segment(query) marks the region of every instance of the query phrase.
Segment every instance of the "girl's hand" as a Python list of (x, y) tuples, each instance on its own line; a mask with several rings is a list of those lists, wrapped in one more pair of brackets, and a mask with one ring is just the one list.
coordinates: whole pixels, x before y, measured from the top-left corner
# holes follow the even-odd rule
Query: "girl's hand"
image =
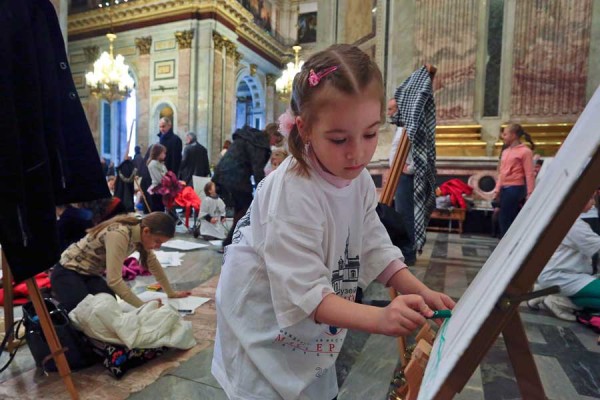
[(377, 332), (389, 336), (406, 336), (425, 323), (425, 317), (431, 316), (433, 312), (428, 306), (421, 295), (402, 295), (397, 297), (386, 307), (380, 310), (380, 315), (377, 328)]
[(427, 289), (419, 293), (423, 298), (425, 302), (431, 309), (436, 310), (453, 309), (456, 303), (447, 295), (443, 293), (434, 291), (430, 289)]
[(176, 291), (172, 294), (174, 295), (169, 296), (169, 298), (182, 298), (187, 297), (191, 295), (191, 292), (189, 291)]
[[(435, 310), (454, 309), (455, 303), (450, 297), (443, 293), (434, 291), (430, 289), (427, 289), (420, 293), (424, 300), (426, 304), (430, 307)], [(434, 319), (435, 323), (440, 327), (444, 320), (438, 319)]]

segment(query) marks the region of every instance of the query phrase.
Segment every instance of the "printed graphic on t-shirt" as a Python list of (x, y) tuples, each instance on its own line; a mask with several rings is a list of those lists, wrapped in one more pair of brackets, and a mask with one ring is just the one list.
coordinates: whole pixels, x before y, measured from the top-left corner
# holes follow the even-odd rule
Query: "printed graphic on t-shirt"
[[(316, 356), (325, 356), (336, 357), (340, 351), (345, 337), (346, 330), (333, 326), (324, 326), (322, 333), (317, 339), (309, 342), (305, 342), (294, 336), (294, 334), (286, 330), (281, 330), (273, 342), (276, 345), (280, 345), (289, 349), (294, 352), (299, 351), (305, 354), (312, 354)], [(360, 269), (360, 265), (359, 256), (350, 257), (350, 251), (349, 247), (350, 239), (350, 234), (348, 234), (343, 255), (339, 257), (337, 264), (338, 269), (332, 271), (332, 286), (336, 295), (350, 301), (354, 301), (356, 294)]]

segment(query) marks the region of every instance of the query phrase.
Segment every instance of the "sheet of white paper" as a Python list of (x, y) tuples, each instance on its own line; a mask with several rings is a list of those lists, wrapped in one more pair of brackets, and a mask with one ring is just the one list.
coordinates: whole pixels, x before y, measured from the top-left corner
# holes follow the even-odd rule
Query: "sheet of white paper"
[(159, 250), (155, 250), (154, 252), (157, 258), (160, 263), (164, 268), (174, 266), (180, 266), (183, 260), (182, 260), (186, 253), (178, 252), (168, 252)]
[(509, 230), (461, 298), (453, 312), (452, 318), (446, 320), (437, 335), (425, 373), (418, 399), (425, 400), (433, 399), (481, 327), (506, 288), (529, 254), (532, 248), (549, 225), (551, 219), (559, 210), (566, 195), (571, 192), (575, 183), (593, 155), (600, 150), (600, 135), (597, 130), (600, 125), (600, 90), (597, 90), (537, 186)]
[(162, 245), (163, 247), (186, 251), (189, 250), (194, 250), (204, 248), (209, 246), (208, 244), (204, 244), (198, 243), (177, 239), (173, 239), (166, 242)]
[(222, 246), (223, 240), (212, 240), (208, 242), (213, 246), (218, 246), (218, 247)]
[[(185, 310), (186, 313), (194, 313), (196, 309), (211, 299), (195, 296), (190, 296), (183, 298), (173, 299), (169, 299), (165, 292), (145, 291), (137, 295), (141, 300), (145, 302), (153, 300), (160, 299), (163, 304), (167, 304), (178, 310)], [(122, 310), (127, 312), (135, 309), (134, 307), (122, 301), (120, 303)]]

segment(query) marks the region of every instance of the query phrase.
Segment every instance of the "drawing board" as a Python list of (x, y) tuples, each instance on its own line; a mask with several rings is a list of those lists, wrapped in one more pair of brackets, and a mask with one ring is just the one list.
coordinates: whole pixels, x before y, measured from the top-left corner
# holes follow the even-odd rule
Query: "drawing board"
[(419, 394), (418, 400), (450, 398), (449, 393), (460, 391), (476, 367), (518, 307), (518, 303), (510, 305), (510, 309), (500, 310), (498, 304), (502, 296), (525, 294), (581, 211), (584, 205), (600, 182), (600, 158), (599, 154), (600, 136), (600, 90), (597, 90), (564, 143), (515, 221), (457, 304), (452, 317), (441, 326), (436, 338), (425, 373)]

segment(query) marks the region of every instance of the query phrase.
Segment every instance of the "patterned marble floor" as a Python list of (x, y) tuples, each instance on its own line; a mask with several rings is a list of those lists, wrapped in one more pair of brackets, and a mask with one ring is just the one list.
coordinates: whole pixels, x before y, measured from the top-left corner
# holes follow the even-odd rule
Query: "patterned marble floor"
[[(596, 343), (598, 335), (580, 325), (559, 320), (544, 311), (533, 311), (521, 306), (521, 314), (530, 343), (548, 398), (557, 400), (586, 399), (600, 399), (600, 347)], [(434, 289), (444, 291), (455, 298), (459, 298), (497, 244), (495, 239), (479, 236), (429, 233), (426, 247), (416, 266), (411, 268), (414, 274)], [(351, 331), (338, 361), (338, 380), (340, 387), (339, 400), (370, 399), (386, 399), (393, 372), (398, 362), (396, 342), (394, 338)], [(155, 382), (129, 397), (132, 399), (226, 399), (225, 395), (210, 373), (212, 346), (197, 354), (177, 368), (169, 371)], [(463, 390), (456, 398), (466, 400), (505, 400), (521, 398), (515, 381), (502, 338), (499, 338)], [(167, 268), (167, 274), (178, 289), (190, 289), (218, 274), (222, 255), (210, 248), (187, 253), (182, 266)], [(9, 370), (0, 375), (0, 383), (32, 368), (33, 361), (26, 350), (21, 352)], [(388, 299), (387, 290), (378, 284), (373, 284), (365, 291), (365, 301)], [(146, 284), (149, 276), (136, 281), (137, 286)]]

